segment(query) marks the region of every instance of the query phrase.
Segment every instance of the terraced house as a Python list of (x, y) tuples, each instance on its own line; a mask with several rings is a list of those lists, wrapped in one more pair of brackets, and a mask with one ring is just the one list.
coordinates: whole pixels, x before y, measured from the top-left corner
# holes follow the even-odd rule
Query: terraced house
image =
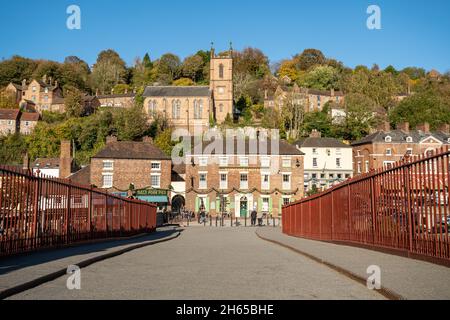
[(194, 148), (192, 154), (186, 156), (186, 208), (197, 213), (202, 205), (209, 214), (214, 215), (226, 212), (237, 218), (247, 217), (254, 208), (261, 212), (271, 214), (276, 217), (280, 215), (282, 205), (301, 198), (304, 192), (303, 181), (303, 153), (285, 141), (279, 141), (279, 145), (272, 145), (271, 139), (264, 145), (262, 140), (257, 138), (241, 140), (234, 138), (230, 144), (224, 139), (222, 147), (209, 152), (213, 147), (213, 143), (205, 142), (198, 147)]
[(408, 155), (414, 155), (425, 154), (443, 146), (450, 144), (450, 139), (449, 124), (444, 124), (434, 131), (430, 131), (430, 125), (426, 123), (417, 126), (414, 130), (410, 130), (408, 122), (398, 124), (395, 130), (390, 128), (390, 124), (386, 122), (381, 125), (377, 131), (352, 144), (353, 149), (354, 175), (368, 172), (372, 169), (376, 169), (388, 166), (402, 159)]

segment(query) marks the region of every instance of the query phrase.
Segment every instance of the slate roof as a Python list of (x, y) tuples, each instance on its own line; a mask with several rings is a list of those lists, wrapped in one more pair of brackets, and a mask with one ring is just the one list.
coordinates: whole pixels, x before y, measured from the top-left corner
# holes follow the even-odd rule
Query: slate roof
[(119, 98), (128, 97), (132, 98), (136, 96), (136, 94), (131, 92), (131, 93), (118, 94), (106, 95), (101, 95), (97, 96), (98, 99), (102, 99)]
[(308, 148), (351, 148), (351, 146), (347, 145), (336, 139), (332, 138), (328, 138), (324, 137), (320, 138), (312, 137), (306, 137), (308, 138), (303, 138), (295, 142), (294, 145), (296, 145), (301, 148), (301, 147)]
[(100, 151), (94, 156), (91, 158), (116, 159), (132, 159), (155, 160), (171, 160), (171, 158), (164, 154), (165, 153), (150, 142), (131, 142), (119, 141), (109, 143)]
[[(257, 154), (265, 155), (272, 155), (271, 140), (267, 138), (267, 150), (261, 149), (260, 150), (259, 143), (256, 139), (250, 139), (246, 138), (245, 141), (245, 148), (244, 155), (259, 155)], [(275, 149), (273, 155), (304, 155), (304, 153), (299, 150), (293, 145), (284, 140), (279, 140), (279, 148), (278, 153)], [(216, 153), (216, 150), (211, 151), (212, 145), (206, 151), (206, 155), (211, 154), (218, 154), (228, 155), (227, 150), (227, 139), (223, 139), (222, 150), (217, 150), (223, 152), (219, 153)], [(234, 138), (233, 141), (233, 155), (242, 154), (242, 152), (238, 152), (238, 139)], [(214, 141), (204, 141), (202, 145), (203, 149), (203, 153), (205, 150), (209, 145), (214, 143)], [(194, 147), (192, 150), (192, 154), (196, 154), (195, 153), (198, 149)], [(253, 150), (252, 144), (256, 145), (256, 150)]]
[(207, 86), (147, 86), (143, 94), (144, 97), (210, 97), (211, 95), (210, 88)]
[(40, 115), (39, 113), (25, 112), (21, 114), (20, 120), (23, 121), (38, 121), (40, 119)]
[(0, 109), (0, 119), (5, 120), (17, 120), (19, 116), (20, 112), (20, 110), (16, 109)]
[(34, 168), (54, 169), (58, 169), (60, 165), (60, 158), (38, 158), (32, 163), (31, 167)]
[(87, 165), (71, 175), (69, 178), (72, 181), (79, 184), (86, 185), (90, 185), (90, 165)]
[(390, 136), (392, 139), (392, 143), (407, 143), (407, 137), (412, 137), (412, 143), (419, 143), (424, 139), (430, 137), (434, 137), (444, 143), (448, 143), (448, 138), (450, 137), (448, 134), (441, 132), (433, 132), (427, 133), (423, 131), (419, 130), (411, 130), (407, 132), (400, 130), (392, 130), (388, 132), (378, 131), (365, 137), (358, 141), (352, 143), (352, 146), (356, 146), (365, 144), (378, 143), (384, 143), (387, 136)]

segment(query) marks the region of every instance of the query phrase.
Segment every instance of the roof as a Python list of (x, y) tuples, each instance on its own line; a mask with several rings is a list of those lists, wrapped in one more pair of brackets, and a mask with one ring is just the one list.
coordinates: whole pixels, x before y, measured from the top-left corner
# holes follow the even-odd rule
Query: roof
[(344, 94), (342, 92), (338, 91), (334, 91), (334, 95), (332, 95), (331, 91), (326, 91), (314, 89), (306, 89), (309, 91), (306, 93), (311, 94), (325, 96), (344, 96)]
[(173, 172), (177, 174), (185, 174), (186, 172), (186, 164), (182, 163), (183, 164), (179, 164), (173, 165), (172, 169), (172, 173)]
[(144, 97), (204, 97), (210, 97), (211, 95), (210, 88), (207, 86), (147, 86), (143, 94)]
[(100, 95), (96, 97), (99, 99), (118, 98), (125, 97), (129, 97), (133, 98), (137, 95), (136, 94), (132, 92), (130, 93), (119, 94), (105, 95)]
[(87, 165), (79, 170), (68, 177), (70, 180), (76, 183), (84, 185), (90, 185), (90, 165)]
[(20, 120), (23, 121), (38, 121), (40, 119), (40, 115), (39, 113), (25, 112), (21, 114)]
[(17, 120), (19, 116), (20, 112), (20, 110), (16, 109), (0, 109), (0, 119), (7, 120)]
[(165, 153), (150, 142), (133, 142), (117, 141), (108, 143), (104, 148), (91, 158), (116, 159), (146, 159), (153, 160), (171, 160), (171, 158), (164, 154)]
[[(267, 139), (267, 150), (261, 149), (260, 148), (258, 139), (248, 139), (248, 137), (245, 141), (245, 145), (244, 154), (248, 155), (304, 155), (304, 153), (299, 150), (294, 146), (290, 144), (284, 140), (279, 140), (279, 146), (278, 151), (274, 149), (272, 154), (272, 141), (269, 139)], [(211, 154), (222, 154), (226, 155), (231, 153), (227, 152), (227, 149), (232, 149), (227, 146), (227, 139), (223, 139), (222, 150), (217, 150), (217, 153), (215, 149), (211, 150), (212, 146), (205, 150), (208, 146), (215, 143), (215, 141), (204, 141), (202, 145), (203, 148), (202, 153), (205, 153), (205, 155)], [(238, 148), (238, 139), (234, 137), (233, 142), (233, 154), (238, 155), (242, 154)], [(195, 155), (198, 147), (194, 147), (192, 150), (192, 154)]]
[(367, 136), (351, 144), (355, 146), (366, 144), (379, 143), (384, 143), (387, 136), (390, 136), (392, 139), (392, 143), (409, 143), (406, 141), (408, 137), (412, 137), (412, 143), (418, 143), (424, 139), (431, 136), (436, 138), (444, 143), (448, 143), (448, 139), (450, 135), (442, 132), (433, 132), (427, 133), (423, 131), (419, 130), (411, 130), (407, 132), (400, 130), (392, 130), (387, 132), (383, 131), (378, 131)]
[(55, 169), (59, 168), (60, 162), (60, 158), (38, 158), (32, 163), (31, 167), (34, 168), (54, 169)]
[(310, 147), (317, 148), (351, 148), (351, 146), (347, 145), (336, 139), (323, 137), (323, 138), (312, 137), (309, 137), (298, 140), (293, 144), (299, 146), (297, 147), (310, 148)]

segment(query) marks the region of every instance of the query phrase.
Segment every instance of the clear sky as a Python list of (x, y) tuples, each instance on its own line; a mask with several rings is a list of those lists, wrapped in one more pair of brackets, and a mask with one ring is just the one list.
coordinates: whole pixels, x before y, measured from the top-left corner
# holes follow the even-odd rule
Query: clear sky
[[(172, 52), (183, 58), (201, 49), (208, 49), (213, 40), (217, 50), (227, 49), (230, 41), (237, 50), (249, 46), (260, 48), (273, 62), (290, 57), (306, 48), (316, 48), (322, 50), (326, 56), (340, 60), (350, 67), (360, 64), (371, 66), (374, 62), (383, 68), (390, 64), (398, 68), (417, 66), (444, 72), (450, 70), (450, 0), (315, 0), (125, 0), (22, 0), (18, 1), (2, 1), (0, 15), (0, 60), (16, 54), (32, 58), (40, 58), (61, 61), (68, 55), (75, 55), (93, 65), (100, 50), (111, 48), (117, 51), (129, 65), (136, 56), (142, 57), (148, 51), (153, 60), (166, 52)], [(381, 9), (381, 30), (370, 30), (366, 27), (367, 7), (376, 3)], [(69, 30), (66, 26), (67, 15), (66, 10), (73, 3), (81, 8), (81, 30)]]

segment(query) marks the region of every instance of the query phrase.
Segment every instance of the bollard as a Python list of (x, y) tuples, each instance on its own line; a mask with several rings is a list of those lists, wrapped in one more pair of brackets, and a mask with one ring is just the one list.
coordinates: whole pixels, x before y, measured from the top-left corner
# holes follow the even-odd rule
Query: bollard
[(187, 226), (189, 226), (190, 221), (190, 217), (187, 217)]
[(210, 216), (210, 226), (212, 226), (212, 218)]
[(269, 226), (269, 215), (267, 215), (266, 218), (266, 225)]
[(247, 216), (245, 216), (245, 228), (247, 225)]
[(215, 227), (217, 227), (218, 220), (218, 216), (216, 215), (215, 223)]
[(233, 227), (233, 219), (231, 215), (230, 220), (230, 226)]
[(238, 224), (238, 218), (236, 216), (236, 224), (235, 222), (236, 227), (240, 226)]
[(275, 217), (272, 217), (273, 221), (273, 227), (277, 227), (275, 225)]

